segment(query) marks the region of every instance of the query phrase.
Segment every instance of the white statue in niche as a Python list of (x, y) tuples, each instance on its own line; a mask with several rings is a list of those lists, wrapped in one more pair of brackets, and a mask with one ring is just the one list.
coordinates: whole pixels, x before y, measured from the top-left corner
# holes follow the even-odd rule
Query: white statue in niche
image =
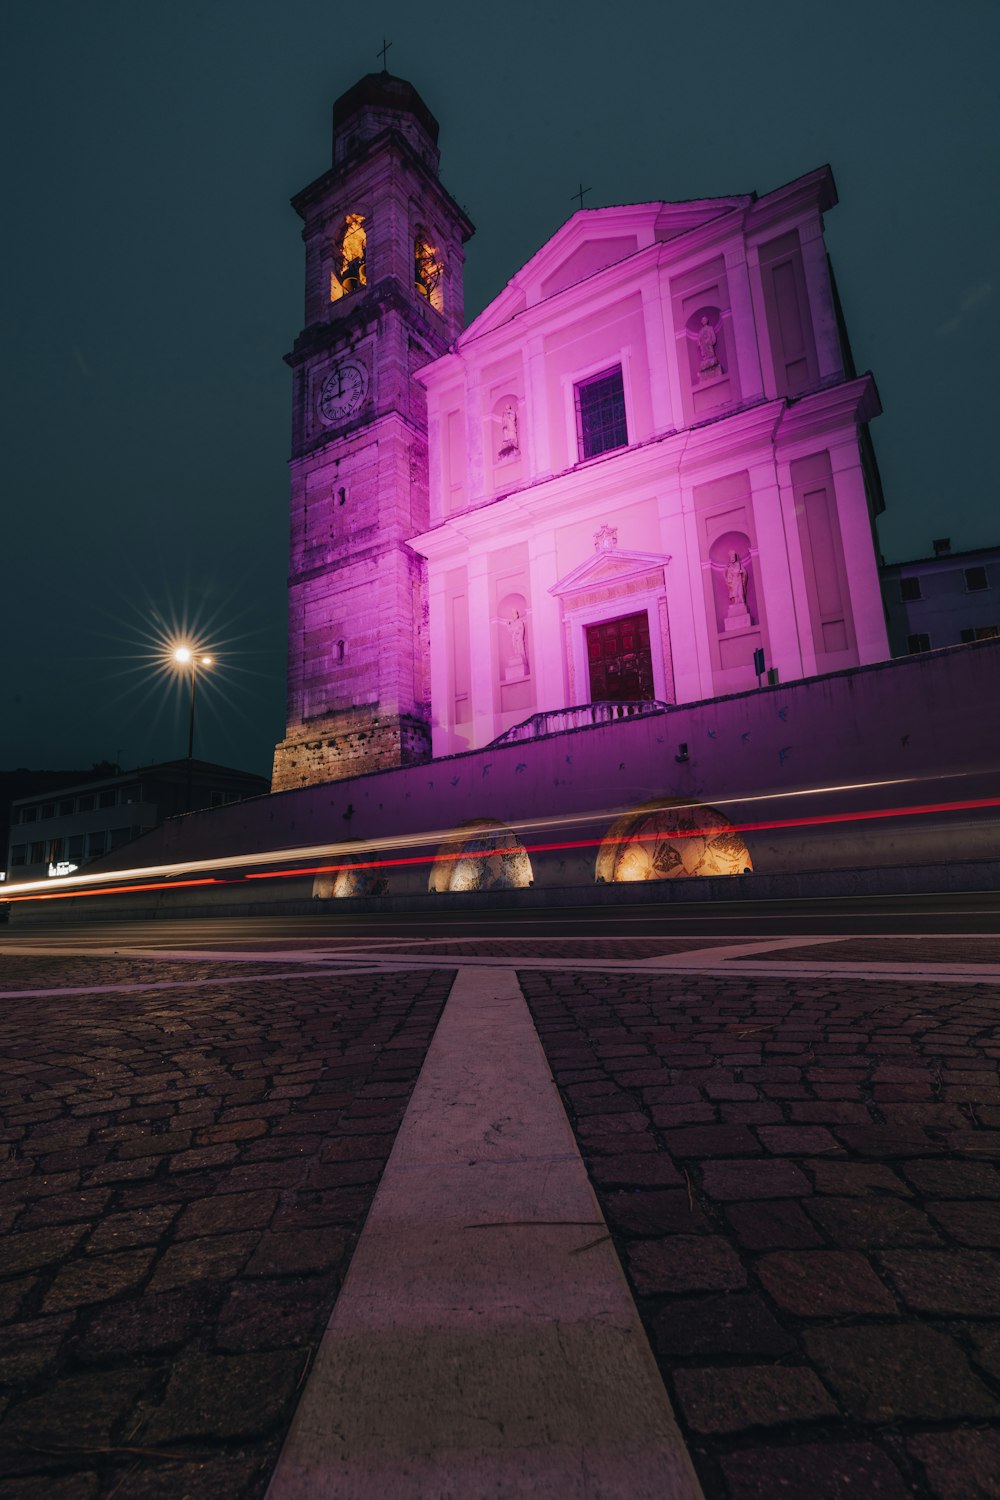
[(745, 608), (746, 600), (748, 576), (742, 564), (737, 551), (733, 550), (730, 554), (724, 573), (730, 604)]
[(505, 672), (505, 680), (510, 681), (523, 679), (528, 673), (525, 638), (525, 621), (516, 607), (506, 624), (510, 637), (511, 648)]
[(728, 632), (745, 629), (751, 626), (752, 621), (747, 605), (748, 575), (737, 550), (731, 550), (728, 555), (728, 560), (723, 572), (729, 600), (727, 614), (723, 624), (724, 631)]
[(501, 444), (499, 452), (499, 457), (507, 457), (519, 452), (518, 429), (518, 418), (516, 406), (513, 402), (507, 402), (502, 409), (501, 416)]
[(717, 336), (714, 328), (706, 315), (701, 317), (701, 326), (697, 334), (700, 358), (699, 375), (703, 377), (721, 373), (721, 368), (716, 354)]

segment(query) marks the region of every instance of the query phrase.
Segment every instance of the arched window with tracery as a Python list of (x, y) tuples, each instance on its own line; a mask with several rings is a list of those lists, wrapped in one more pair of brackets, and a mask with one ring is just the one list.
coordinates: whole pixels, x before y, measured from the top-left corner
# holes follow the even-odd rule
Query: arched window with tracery
[(438, 250), (430, 241), (425, 231), (418, 228), (414, 241), (414, 283), (417, 291), (438, 311), (443, 311), (444, 304), (443, 289), (444, 264)]
[(364, 215), (353, 213), (347, 215), (342, 229), (335, 244), (330, 279), (330, 301), (334, 302), (366, 286), (366, 232)]

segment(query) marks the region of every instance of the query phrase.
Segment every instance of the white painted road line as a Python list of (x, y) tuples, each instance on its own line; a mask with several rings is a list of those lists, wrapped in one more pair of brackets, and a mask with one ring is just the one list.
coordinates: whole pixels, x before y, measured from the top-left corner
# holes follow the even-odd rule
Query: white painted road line
[(701, 1492), (513, 970), (460, 971), (440, 1021), (267, 1494), (267, 1500), (671, 1500), (703, 1500)]

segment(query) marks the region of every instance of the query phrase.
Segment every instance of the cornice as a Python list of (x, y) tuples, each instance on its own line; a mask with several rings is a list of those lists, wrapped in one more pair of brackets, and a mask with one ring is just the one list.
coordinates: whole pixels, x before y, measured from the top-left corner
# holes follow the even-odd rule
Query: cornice
[(345, 188), (352, 177), (356, 176), (380, 152), (394, 153), (421, 178), (426, 186), (438, 195), (458, 224), (463, 243), (468, 241), (475, 232), (474, 226), (465, 212), (401, 133), (393, 127), (389, 127), (366, 142), (349, 163), (332, 166), (290, 199), (290, 203), (297, 214), (307, 223), (314, 213), (321, 212), (324, 201)]
[(780, 449), (806, 439), (811, 440), (851, 424), (856, 427), (872, 420), (880, 414), (882, 409), (873, 375), (866, 372), (854, 380), (843, 382), (812, 392), (786, 404), (776, 434), (776, 447)]
[(282, 358), (293, 369), (319, 356), (338, 348), (351, 349), (378, 329), (379, 321), (388, 313), (397, 312), (427, 343), (444, 345), (447, 336), (443, 325), (439, 328), (434, 325), (442, 320), (435, 310), (427, 307), (425, 299), (419, 301), (393, 277), (386, 277), (359, 294), (343, 299), (346, 304), (340, 312), (341, 303), (333, 304), (336, 310), (329, 320), (308, 325), (297, 337), (291, 351)]

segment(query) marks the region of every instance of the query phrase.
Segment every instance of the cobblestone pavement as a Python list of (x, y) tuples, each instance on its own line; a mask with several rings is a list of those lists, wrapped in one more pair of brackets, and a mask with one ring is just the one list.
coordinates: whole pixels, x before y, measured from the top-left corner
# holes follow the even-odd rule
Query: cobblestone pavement
[(1000, 964), (1000, 938), (950, 936), (946, 937), (917, 937), (845, 938), (800, 949), (791, 948), (767, 953), (762, 946), (760, 957), (765, 962), (904, 963), (909, 964), (925, 962), (928, 966), (936, 964), (961, 963)]
[(4, 1500), (251, 1500), (263, 1491), (451, 983), (451, 973), (261, 977), (208, 962), (4, 957), (4, 987), (213, 980), (196, 987), (1, 1001), (4, 1029), (0, 1155), (0, 1497)]
[(760, 979), (526, 971), (520, 980), (709, 1500), (995, 1500), (1000, 1494), (1000, 1083), (1000, 987), (980, 984), (951, 987), (848, 980)]
[(406, 953), (413, 955), (504, 959), (513, 964), (524, 958), (563, 959), (614, 959), (620, 961), (639, 960), (718, 948), (721, 952), (727, 947), (740, 945), (746, 941), (740, 938), (724, 939), (703, 938), (679, 939), (638, 938), (633, 939), (574, 937), (564, 940), (545, 938), (431, 940), (407, 947), (397, 943), (388, 953), (397, 958)]

